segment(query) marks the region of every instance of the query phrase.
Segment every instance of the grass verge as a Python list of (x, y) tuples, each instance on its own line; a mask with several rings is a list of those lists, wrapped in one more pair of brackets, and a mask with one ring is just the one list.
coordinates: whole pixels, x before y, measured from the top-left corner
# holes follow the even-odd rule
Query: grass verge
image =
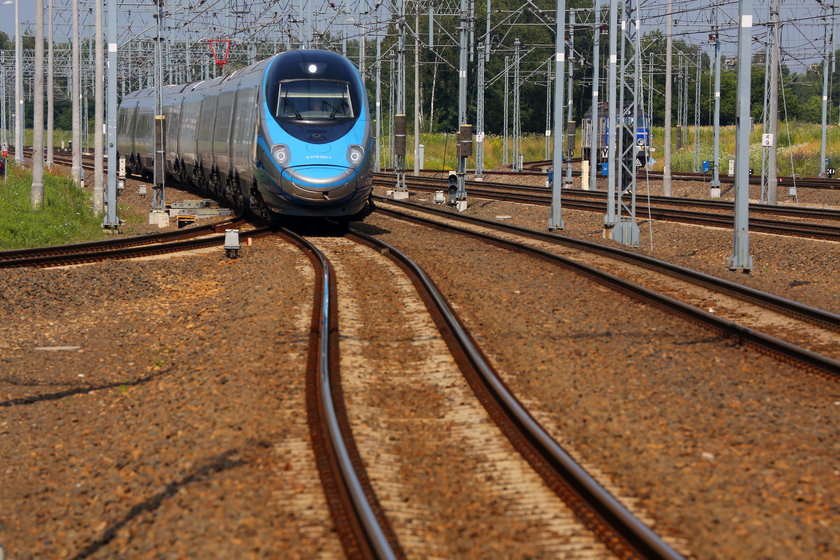
[(33, 210), (30, 203), (30, 196), (32, 177), (29, 171), (13, 165), (9, 165), (6, 183), (0, 178), (0, 250), (5, 250), (57, 245), (102, 239), (106, 236), (101, 227), (102, 218), (94, 214), (91, 194), (76, 187), (70, 178), (44, 173), (44, 204), (41, 209)]

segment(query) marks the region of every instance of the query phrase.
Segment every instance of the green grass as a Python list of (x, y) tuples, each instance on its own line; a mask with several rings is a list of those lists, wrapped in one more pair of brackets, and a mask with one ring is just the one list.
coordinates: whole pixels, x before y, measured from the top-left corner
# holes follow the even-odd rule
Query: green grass
[(90, 194), (74, 186), (70, 179), (46, 173), (44, 177), (44, 206), (38, 210), (33, 210), (30, 203), (31, 175), (29, 171), (10, 164), (6, 182), (0, 177), (0, 250), (60, 245), (105, 238), (101, 225), (101, 218), (92, 212), (92, 198)]

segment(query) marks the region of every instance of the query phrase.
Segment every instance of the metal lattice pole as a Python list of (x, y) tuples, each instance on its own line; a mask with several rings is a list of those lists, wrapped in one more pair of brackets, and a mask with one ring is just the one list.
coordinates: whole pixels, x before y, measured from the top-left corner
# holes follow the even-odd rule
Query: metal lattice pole
[[(514, 63), (513, 94), (513, 171), (521, 171), (521, 155), (520, 138), (521, 128), (520, 81), (520, 42), (518, 38), (514, 41)], [(562, 115), (562, 106), (558, 108), (558, 112)]]
[(769, 126), (768, 108), (769, 102), (769, 94), (770, 90), (769, 86), (770, 78), (770, 61), (771, 45), (768, 40), (765, 47), (764, 60), (765, 64), (764, 81), (763, 109), (762, 116), (762, 162), (760, 184), (760, 199), (763, 204), (767, 199), (767, 190), (766, 173), (768, 154), (768, 147), (764, 141), (768, 132)]
[(671, 151), (672, 107), (672, 103), (673, 39), (673, 0), (668, 0), (667, 4), (666, 45), (666, 56), (664, 132), (663, 149), (664, 153), (663, 182), (663, 196), (672, 196)]
[[(6, 80), (6, 68), (4, 65), (0, 65), (0, 146), (4, 152), (8, 150), (7, 124), (6, 111), (7, 103)], [(0, 157), (3, 157), (1, 153)]]
[(821, 113), (821, 142), (819, 172), (819, 177), (826, 177), (826, 164), (827, 124), (827, 109), (828, 91), (829, 69), (829, 58), (832, 47), (831, 35), (829, 28), (827, 13), (828, 7), (826, 3), (822, 3), (823, 15), (825, 32), (824, 43), (823, 74), (823, 83)]
[(714, 46), (714, 109), (713, 126), (714, 130), (713, 149), (713, 173), (710, 185), (710, 198), (719, 198), (721, 193), (721, 185), (719, 176), (720, 164), (720, 80), (721, 60), (719, 30), (718, 26), (719, 22), (719, 5), (715, 4)]
[[(468, 52), (468, 32), (469, 28), (468, 15), (468, 0), (461, 0), (460, 7), (460, 30), (459, 34), (460, 44), (458, 109), (459, 113), (458, 169), (457, 173), (458, 183), (456, 198), (456, 210), (461, 211), (466, 209), (467, 196), (466, 187), (467, 140), (466, 135), (468, 129), (467, 108), (467, 90)], [(472, 132), (468, 141), (472, 141)]]
[(610, 0), (609, 17), (609, 49), (607, 86), (608, 90), (608, 114), (606, 135), (608, 175), (607, 187), (607, 212), (605, 216), (605, 233), (610, 237), (617, 220), (614, 202), (616, 190), (616, 148), (617, 144), (615, 131), (617, 120), (617, 89), (616, 85), (617, 73), (618, 45), (618, 29), (617, 22), (618, 0)]
[[(420, 64), (419, 60), (420, 56), (419, 25), (419, 9), (417, 9), (415, 15), (415, 43), (414, 76), (414, 157), (413, 176), (419, 176), (420, 166), (419, 158), (420, 152), (420, 133), (421, 129), (420, 116)], [(364, 45), (364, 33), (361, 40)]]
[(376, 136), (375, 151), (375, 172), (381, 172), (381, 135), (382, 131), (381, 120), (382, 116), (381, 107), (382, 103), (381, 88), (381, 36), (377, 32), (376, 41), (376, 96), (375, 113), (376, 125), (375, 132)]
[(483, 177), (484, 157), (485, 111), (485, 94), (484, 90), (485, 76), (485, 55), (481, 52), (484, 47), (483, 43), (479, 41), (478, 48), (480, 54), (477, 61), (476, 88), (476, 139), (475, 172), (475, 179), (479, 180)]
[(697, 61), (695, 77), (694, 121), (694, 159), (693, 164), (695, 173), (700, 171), (700, 106), (701, 84), (701, 70), (702, 60), (701, 55), (698, 51), (697, 57)]
[(594, 5), (594, 36), (592, 80), (591, 117), (590, 144), (590, 152), (589, 156), (590, 162), (590, 190), (597, 190), (597, 167), (599, 152), (599, 136), (600, 132), (599, 128), (599, 99), (600, 79), (599, 75), (600, 59), (601, 15), (601, 9), (599, 0), (595, 0)]
[(568, 76), (567, 80), (568, 88), (567, 115), (565, 131), (566, 129), (568, 146), (567, 150), (569, 158), (566, 164), (566, 169), (565, 184), (572, 184), (572, 173), (571, 158), (573, 157), (574, 143), (573, 98), (574, 53), (574, 38), (575, 10), (569, 11), (569, 43), (568, 66)]
[(683, 148), (684, 118), (684, 105), (683, 103), (686, 90), (685, 84), (684, 59), (681, 53), (678, 58), (677, 83), (677, 112), (678, 116), (677, 121), (677, 133), (676, 148), (678, 152)]
[(777, 150), (778, 126), (778, 114), (779, 50), (779, 22), (780, 0), (772, 0), (770, 16), (772, 28), (772, 39), (773, 45), (771, 54), (769, 111), (770, 119), (769, 127), (770, 141), (768, 163), (767, 202), (773, 204), (778, 204), (778, 173)]
[(153, 193), (152, 210), (163, 211), (165, 207), (165, 178), (164, 167), (165, 149), (163, 144), (164, 116), (162, 111), (163, 65), (163, 53), (162, 36), (165, 0), (157, 0), (157, 7), (155, 53), (155, 69), (154, 73), (155, 83), (155, 112), (154, 127), (155, 143), (153, 169)]
[(552, 66), (553, 60), (549, 59), (546, 65), (547, 74), (546, 85), (545, 138), (545, 159), (548, 160), (551, 156), (551, 140), (552, 112), (553, 89), (552, 88)]
[(504, 84), (503, 117), (503, 165), (510, 165), (509, 154), (509, 140), (508, 136), (509, 124), (509, 69), (510, 67), (508, 55), (504, 59)]
[(405, 197), (407, 193), (405, 178), (406, 159), (405, 150), (405, 62), (405, 15), (404, 0), (400, 0), (398, 4), (398, 43), (397, 56), (396, 111), (394, 118), (395, 127), (391, 132), (395, 136), (400, 134), (401, 138), (395, 138), (396, 160), (396, 167), (395, 171), (396, 181), (394, 193), (394, 197)]

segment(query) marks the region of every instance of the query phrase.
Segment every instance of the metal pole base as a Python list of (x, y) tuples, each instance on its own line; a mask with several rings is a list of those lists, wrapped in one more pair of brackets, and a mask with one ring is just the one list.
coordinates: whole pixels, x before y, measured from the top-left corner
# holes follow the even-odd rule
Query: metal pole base
[(640, 230), (637, 223), (632, 221), (621, 221), (615, 225), (612, 231), (612, 239), (617, 242), (632, 247), (640, 247)]
[(721, 190), (720, 186), (714, 187), (714, 186), (710, 188), (710, 198), (720, 198), (721, 196)]
[(745, 273), (749, 273), (753, 266), (752, 258), (749, 256), (743, 257), (739, 255), (731, 255), (728, 261), (727, 268), (733, 271), (740, 271)]
[(398, 170), (396, 173), (396, 183), (395, 188), (392, 194), (395, 200), (404, 200), (409, 198), (409, 194), (406, 183), (405, 178), (405, 170)]

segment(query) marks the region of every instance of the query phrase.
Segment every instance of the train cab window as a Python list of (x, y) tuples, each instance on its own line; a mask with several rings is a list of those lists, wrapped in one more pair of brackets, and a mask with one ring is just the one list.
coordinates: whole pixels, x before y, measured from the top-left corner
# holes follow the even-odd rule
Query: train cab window
[(279, 85), (275, 116), (281, 119), (289, 119), (299, 121), (330, 121), (350, 119), (354, 119), (354, 112), (350, 94), (349, 84), (345, 81), (331, 80), (296, 79), (280, 81)]

